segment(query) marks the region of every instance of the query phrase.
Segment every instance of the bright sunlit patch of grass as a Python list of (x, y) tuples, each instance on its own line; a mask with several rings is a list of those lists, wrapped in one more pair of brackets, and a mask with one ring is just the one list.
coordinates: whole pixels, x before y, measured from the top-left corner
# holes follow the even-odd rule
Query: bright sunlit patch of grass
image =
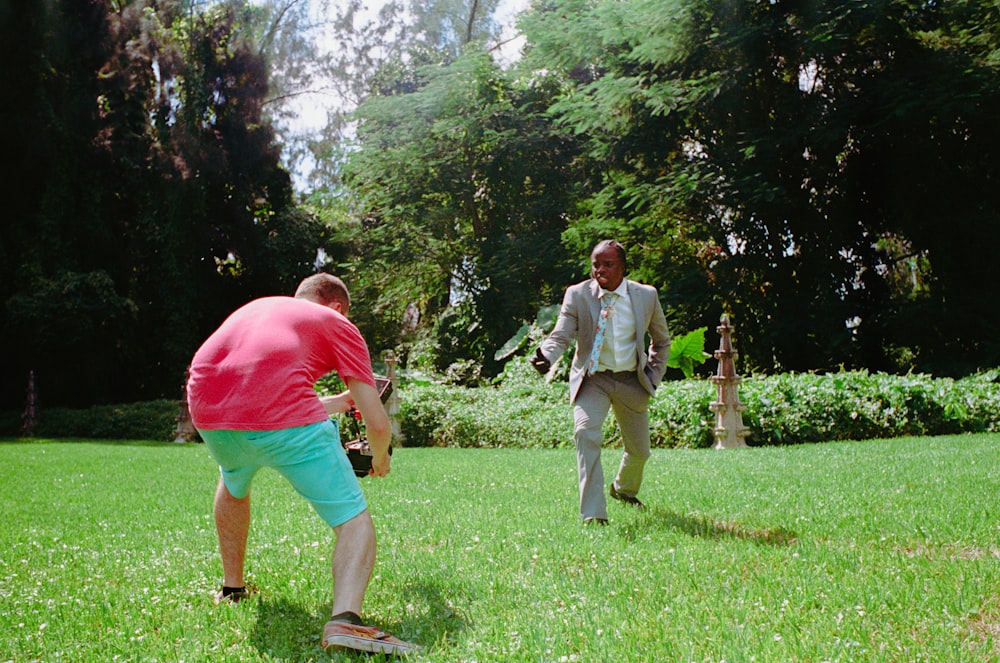
[[(643, 512), (611, 503), (609, 527), (582, 527), (577, 516), (575, 458), (573, 450), (398, 449), (390, 478), (362, 480), (379, 533), (379, 559), (364, 607), (369, 620), (427, 648), (412, 661), (994, 661), (1000, 656), (1000, 528), (994, 507), (1000, 484), (1000, 436), (983, 435), (724, 451), (655, 451), (646, 471)], [(255, 481), (247, 580), (261, 592), (243, 605), (214, 607), (212, 597), (222, 576), (210, 507), (217, 474), (203, 446), (10, 442), (0, 444), (0, 461), (6, 469), (0, 488), (0, 661), (221, 660), (248, 661), (370, 660), (321, 650), (318, 639), (330, 607), (332, 534), (299, 496), (273, 472), (263, 471)], [(608, 448), (603, 456), (609, 481), (621, 451)]]

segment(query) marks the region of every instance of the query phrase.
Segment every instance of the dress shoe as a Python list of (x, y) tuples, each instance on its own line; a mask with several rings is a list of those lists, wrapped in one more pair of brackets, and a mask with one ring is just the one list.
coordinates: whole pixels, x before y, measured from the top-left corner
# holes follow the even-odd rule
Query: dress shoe
[(609, 493), (610, 497), (624, 503), (641, 509), (646, 507), (643, 503), (635, 497), (626, 495), (619, 493), (613, 482), (609, 489)]

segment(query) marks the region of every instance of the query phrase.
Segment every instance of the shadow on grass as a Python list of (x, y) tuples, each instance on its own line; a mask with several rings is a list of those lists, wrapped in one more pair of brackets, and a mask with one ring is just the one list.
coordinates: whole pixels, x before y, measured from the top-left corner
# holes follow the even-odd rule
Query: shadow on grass
[[(261, 599), (257, 606), (257, 619), (250, 637), (251, 644), (261, 655), (273, 660), (292, 661), (314, 660), (327, 657), (320, 646), (322, 628), (329, 618), (328, 605), (315, 612), (311, 612), (298, 605), (282, 600)], [(446, 598), (439, 583), (432, 582), (407, 585), (407, 600), (420, 607), (419, 612), (394, 623), (378, 622), (376, 625), (404, 639), (413, 640), (427, 649), (434, 643), (453, 637), (455, 633), (465, 629), (465, 621)], [(339, 650), (330, 654), (334, 660), (352, 661), (361, 660), (373, 662), (390, 659), (382, 656), (347, 650)]]
[(320, 644), (323, 625), (328, 618), (328, 613), (317, 614), (306, 610), (301, 606), (280, 599), (276, 600), (261, 598), (257, 605), (257, 619), (250, 637), (250, 643), (258, 652), (268, 658), (289, 661), (314, 660), (324, 654)]
[(663, 509), (647, 507), (620, 530), (621, 536), (629, 540), (634, 540), (640, 533), (655, 529), (678, 531), (692, 537), (716, 540), (728, 539), (749, 541), (758, 544), (778, 547), (794, 545), (799, 539), (795, 533), (781, 527), (773, 528), (748, 528), (740, 523), (716, 520), (706, 516), (694, 516), (677, 513)]
[(461, 590), (448, 589), (448, 580), (431, 578), (407, 584), (404, 590), (407, 601), (419, 607), (418, 611), (400, 621), (398, 625), (402, 634), (416, 634), (419, 644), (427, 648), (434, 643), (454, 638), (455, 634), (466, 630), (466, 622), (455, 606), (456, 599), (460, 599)]

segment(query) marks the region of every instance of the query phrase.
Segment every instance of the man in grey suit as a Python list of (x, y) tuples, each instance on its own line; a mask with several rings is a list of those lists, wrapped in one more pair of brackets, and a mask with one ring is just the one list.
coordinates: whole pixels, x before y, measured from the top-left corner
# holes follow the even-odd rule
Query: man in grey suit
[[(612, 498), (639, 508), (644, 506), (638, 498), (645, 464), (650, 455), (648, 404), (666, 369), (671, 340), (658, 294), (654, 287), (625, 279), (627, 263), (625, 248), (615, 240), (603, 240), (596, 245), (591, 254), (592, 278), (567, 288), (554, 330), (537, 350), (530, 363), (544, 375), (575, 340), (576, 348), (570, 372), (570, 400), (574, 408), (574, 441), (577, 451), (581, 517), (585, 524), (606, 524), (608, 520), (601, 461), (602, 427), (611, 408), (622, 432), (624, 454), (616, 477), (608, 489)], [(647, 334), (650, 339), (648, 349), (644, 346)]]

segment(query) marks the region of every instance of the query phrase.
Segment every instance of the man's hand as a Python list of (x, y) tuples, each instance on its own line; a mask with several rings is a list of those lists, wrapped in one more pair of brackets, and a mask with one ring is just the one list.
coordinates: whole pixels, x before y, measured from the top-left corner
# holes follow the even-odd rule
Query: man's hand
[(545, 357), (542, 353), (540, 348), (538, 348), (534, 356), (530, 360), (531, 365), (541, 374), (543, 375), (547, 374), (551, 367), (551, 363)]
[(367, 437), (372, 453), (372, 468), (369, 473), (370, 476), (386, 477), (390, 470), (390, 457), (388, 452), (391, 442), (390, 422), (382, 404), (379, 393), (376, 388), (357, 378), (348, 378), (346, 381), (351, 395), (364, 420)]
[(370, 476), (384, 477), (388, 475), (390, 471), (391, 455), (387, 453), (378, 453), (373, 451), (372, 462), (372, 467), (369, 471)]
[(347, 413), (354, 405), (354, 400), (348, 390), (339, 394), (330, 396), (324, 396), (320, 398), (326, 412), (330, 415)]

